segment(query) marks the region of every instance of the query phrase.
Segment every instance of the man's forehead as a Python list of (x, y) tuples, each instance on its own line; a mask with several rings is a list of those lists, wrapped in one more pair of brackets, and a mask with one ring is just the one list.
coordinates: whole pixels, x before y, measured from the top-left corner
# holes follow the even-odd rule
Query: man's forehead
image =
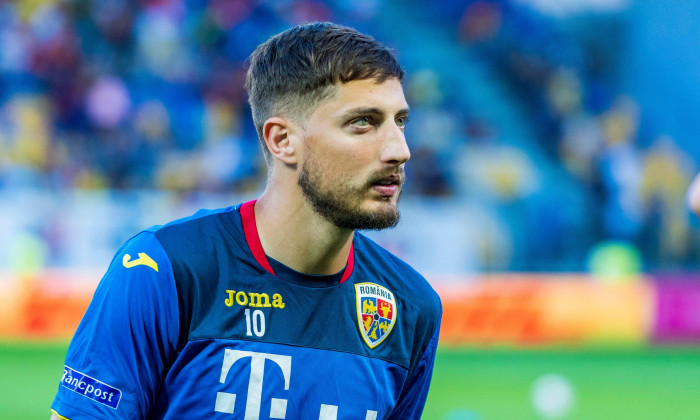
[(372, 108), (380, 110), (384, 112), (397, 112), (408, 108), (401, 83), (398, 78), (390, 78), (382, 82), (378, 82), (374, 79), (369, 79), (355, 80), (342, 84), (336, 85), (336, 91), (329, 103), (339, 112), (359, 108)]

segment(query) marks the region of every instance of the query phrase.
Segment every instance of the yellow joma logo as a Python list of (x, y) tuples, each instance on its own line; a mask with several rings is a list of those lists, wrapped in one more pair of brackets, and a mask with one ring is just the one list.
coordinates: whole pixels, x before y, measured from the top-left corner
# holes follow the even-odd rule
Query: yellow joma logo
[(242, 306), (259, 307), (271, 307), (283, 309), (286, 305), (283, 301), (282, 295), (275, 293), (272, 297), (272, 303), (270, 303), (270, 296), (266, 293), (250, 292), (230, 290), (226, 290), (228, 297), (225, 301), (226, 306), (231, 307), (235, 304)]
[(131, 257), (128, 253), (124, 255), (122, 261), (124, 268), (130, 268), (141, 265), (144, 265), (153, 269), (158, 273), (158, 266), (156, 262), (149, 256), (145, 253), (138, 253), (139, 258), (131, 261)]

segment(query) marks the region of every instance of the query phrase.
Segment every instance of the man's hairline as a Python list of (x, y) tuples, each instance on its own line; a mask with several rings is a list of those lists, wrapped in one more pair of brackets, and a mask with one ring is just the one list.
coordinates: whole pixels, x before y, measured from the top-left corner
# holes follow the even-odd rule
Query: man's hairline
[(317, 111), (319, 107), (327, 102), (336, 96), (338, 91), (337, 84), (327, 85), (323, 87), (323, 93), (322, 98), (314, 103), (310, 103), (308, 109), (296, 111), (301, 106), (306, 105), (301, 96), (297, 95), (297, 99), (302, 99), (295, 105), (297, 106), (291, 105), (291, 109), (285, 109), (289, 106), (286, 104), (280, 104), (281, 101), (274, 105), (268, 120), (275, 117), (282, 118), (298, 125), (304, 129), (306, 129), (310, 116)]
[[(299, 121), (298, 115), (293, 115), (294, 111), (284, 110), (285, 106), (276, 104), (271, 112), (271, 115), (263, 122), (263, 126), (270, 118), (278, 117), (292, 122), (305, 129), (311, 116), (323, 105), (333, 99), (337, 95), (340, 86), (346, 85), (352, 82), (367, 80), (373, 80), (376, 86), (393, 79), (397, 80), (403, 87), (403, 78), (394, 75), (390, 75), (382, 79), (381, 77), (374, 77), (359, 79), (353, 79), (346, 82), (339, 81), (335, 83), (324, 86), (324, 90), (330, 88), (330, 94), (324, 95), (322, 99), (318, 101), (307, 110), (303, 112), (304, 117), (300, 119), (304, 121)], [(410, 107), (408, 105), (400, 111), (410, 111)]]

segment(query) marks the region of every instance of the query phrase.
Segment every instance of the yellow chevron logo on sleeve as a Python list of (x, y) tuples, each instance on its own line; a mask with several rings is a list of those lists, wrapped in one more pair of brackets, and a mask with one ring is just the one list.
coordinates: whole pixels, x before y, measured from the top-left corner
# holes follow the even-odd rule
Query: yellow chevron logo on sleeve
[(138, 253), (139, 258), (131, 261), (131, 255), (127, 254), (124, 255), (122, 261), (124, 268), (131, 268), (136, 266), (143, 265), (151, 268), (158, 272), (158, 266), (156, 262), (149, 256), (145, 253)]

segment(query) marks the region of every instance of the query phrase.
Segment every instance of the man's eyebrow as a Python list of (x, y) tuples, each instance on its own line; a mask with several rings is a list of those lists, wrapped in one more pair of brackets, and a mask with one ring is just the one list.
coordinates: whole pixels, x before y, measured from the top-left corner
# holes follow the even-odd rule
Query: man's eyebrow
[[(347, 111), (342, 114), (342, 118), (350, 118), (359, 116), (370, 115), (384, 114), (385, 113), (382, 109), (375, 107), (362, 107), (358, 108), (354, 108)], [(408, 115), (411, 109), (408, 108), (401, 108), (395, 115)]]

